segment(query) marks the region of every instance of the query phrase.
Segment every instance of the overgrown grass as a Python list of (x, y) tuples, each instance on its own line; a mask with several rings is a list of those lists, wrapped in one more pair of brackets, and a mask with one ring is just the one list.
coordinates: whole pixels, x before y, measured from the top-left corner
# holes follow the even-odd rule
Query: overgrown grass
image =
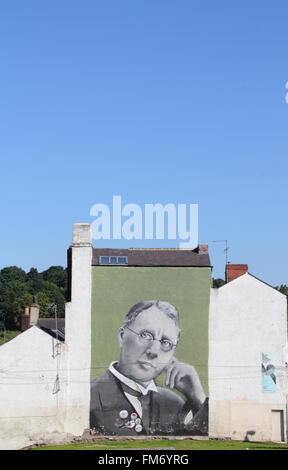
[(0, 337), (0, 345), (1, 345), (9, 341), (15, 337), (22, 332), (19, 330), (8, 330), (4, 332), (2, 331), (1, 330)]
[(54, 446), (44, 446), (31, 448), (30, 450), (106, 450), (153, 449), (166, 448), (164, 449), (189, 450), (288, 450), (288, 444), (265, 443), (229, 441), (207, 440), (202, 441), (192, 440), (166, 440), (140, 441), (117, 441), (113, 442), (109, 441), (102, 441)]

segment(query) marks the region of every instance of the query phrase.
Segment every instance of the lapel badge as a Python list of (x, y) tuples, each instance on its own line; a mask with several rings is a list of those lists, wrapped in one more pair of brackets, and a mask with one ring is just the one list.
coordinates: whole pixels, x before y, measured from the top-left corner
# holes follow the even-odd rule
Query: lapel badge
[(135, 426), (135, 422), (134, 421), (130, 421), (126, 423), (125, 426), (130, 429), (134, 428)]
[(119, 414), (119, 415), (121, 419), (125, 419), (127, 418), (129, 414), (127, 410), (121, 410)]

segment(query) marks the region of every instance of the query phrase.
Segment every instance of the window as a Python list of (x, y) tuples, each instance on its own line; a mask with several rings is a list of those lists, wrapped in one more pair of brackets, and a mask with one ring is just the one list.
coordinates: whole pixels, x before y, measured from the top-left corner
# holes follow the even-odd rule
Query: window
[(99, 259), (99, 264), (102, 265), (128, 265), (128, 257), (124, 256), (117, 256), (119, 257), (114, 256), (108, 257), (110, 256), (100, 256)]

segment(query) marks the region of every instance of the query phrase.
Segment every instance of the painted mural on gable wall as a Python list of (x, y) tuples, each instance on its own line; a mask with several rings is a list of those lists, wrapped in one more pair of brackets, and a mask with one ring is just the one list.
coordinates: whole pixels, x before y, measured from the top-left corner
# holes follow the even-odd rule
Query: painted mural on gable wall
[(262, 379), (262, 392), (266, 392), (275, 393), (277, 390), (277, 385), (276, 370), (274, 365), (275, 361), (274, 360), (274, 355), (270, 353), (262, 353), (261, 355), (262, 361), (261, 365)]
[(201, 268), (146, 268), (93, 267), (92, 312), (92, 360), (91, 385), (90, 427), (104, 434), (125, 435), (204, 435), (208, 433), (208, 322), (210, 279), (210, 270)]

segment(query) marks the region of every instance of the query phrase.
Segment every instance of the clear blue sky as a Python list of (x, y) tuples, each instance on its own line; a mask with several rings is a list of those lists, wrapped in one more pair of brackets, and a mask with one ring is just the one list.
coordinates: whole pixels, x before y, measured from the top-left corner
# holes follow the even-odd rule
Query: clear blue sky
[[(250, 272), (272, 285), (288, 283), (287, 160), (288, 138), (288, 106), (285, 101), (285, 84), (288, 79), (288, 1), (174, 0), (50, 0), (1, 0), (0, 5), (0, 63), (1, 247), (0, 267), (15, 265), (28, 269), (32, 266), (42, 271), (52, 265), (66, 265), (66, 250), (71, 241), (72, 224), (79, 221), (92, 222), (90, 207), (97, 202), (110, 204), (114, 195), (122, 195), (123, 203), (199, 203), (199, 242), (209, 244), (215, 277), (224, 277), (224, 244), (212, 240), (228, 239), (230, 262), (248, 263)], [(119, 243), (100, 242), (98, 246), (139, 246), (139, 242), (123, 241)]]

